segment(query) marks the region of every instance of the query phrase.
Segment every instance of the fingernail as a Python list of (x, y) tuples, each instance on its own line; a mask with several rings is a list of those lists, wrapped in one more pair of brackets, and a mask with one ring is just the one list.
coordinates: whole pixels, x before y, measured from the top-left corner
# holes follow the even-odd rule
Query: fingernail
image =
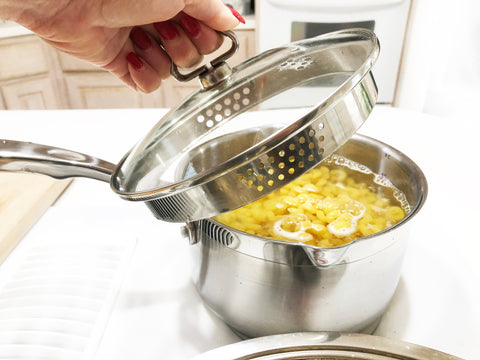
[(169, 21), (164, 21), (166, 22), (158, 22), (153, 25), (163, 40), (172, 40), (178, 37), (179, 33), (175, 26)]
[(142, 61), (135, 53), (131, 52), (126, 55), (126, 61), (134, 67), (134, 69), (139, 70), (141, 70), (144, 66), (144, 65)]
[(243, 24), (245, 24), (245, 20), (238, 11), (236, 11), (233, 7), (229, 6), (229, 8), (231, 12), (234, 16), (236, 18)]
[(133, 28), (130, 34), (130, 38), (135, 45), (142, 50), (147, 50), (151, 48), (152, 47), (152, 43), (146, 32), (139, 28)]
[(194, 38), (198, 36), (200, 34), (201, 28), (200, 22), (196, 19), (187, 15), (184, 15), (180, 20), (181, 25), (189, 36)]

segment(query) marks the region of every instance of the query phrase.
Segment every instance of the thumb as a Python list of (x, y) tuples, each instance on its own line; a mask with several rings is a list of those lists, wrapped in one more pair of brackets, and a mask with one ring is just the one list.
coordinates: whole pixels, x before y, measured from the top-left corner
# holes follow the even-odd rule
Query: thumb
[(240, 14), (226, 6), (221, 0), (194, 0), (187, 3), (183, 11), (189, 15), (201, 21), (213, 29), (222, 31), (226, 30), (230, 30), (236, 27), (239, 23), (239, 21), (244, 22), (244, 21)]
[(124, 26), (133, 26), (142, 25), (169, 20), (182, 11), (199, 20), (214, 29), (219, 30), (228, 30), (232, 29), (238, 25), (239, 21), (230, 10), (221, 0), (192, 0), (188, 1), (182, 0), (138, 0), (134, 2), (130, 0), (105, 0), (101, 2), (100, 13), (103, 15), (101, 19), (108, 19), (105, 25), (109, 25), (113, 27)]
[(116, 27), (129, 26), (135, 26), (144, 25), (156, 22), (166, 21), (174, 17), (185, 8), (185, 1), (181, 0), (139, 0), (135, 1), (127, 0), (105, 0), (97, 2), (97, 7), (92, 10), (102, 15), (98, 17), (102, 23), (96, 25)]

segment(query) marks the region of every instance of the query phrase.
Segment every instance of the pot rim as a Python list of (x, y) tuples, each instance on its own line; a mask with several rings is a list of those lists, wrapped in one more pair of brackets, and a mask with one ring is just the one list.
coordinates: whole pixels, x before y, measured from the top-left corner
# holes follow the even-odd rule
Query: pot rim
[(294, 333), (266, 336), (243, 341), (217, 348), (196, 356), (193, 360), (207, 360), (262, 359), (266, 358), (274, 360), (290, 359), (291, 360), (325, 356), (329, 359), (343, 359), (349, 357), (361, 359), (401, 359), (406, 358), (414, 360), (429, 360), (433, 358), (440, 360), (459, 360), (459, 358), (440, 351), (415, 344), (374, 335), (333, 332), (300, 332)]

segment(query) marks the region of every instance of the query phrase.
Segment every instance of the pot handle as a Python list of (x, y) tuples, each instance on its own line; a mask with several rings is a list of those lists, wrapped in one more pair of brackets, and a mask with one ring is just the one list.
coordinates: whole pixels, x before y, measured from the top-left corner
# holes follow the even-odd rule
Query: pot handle
[(0, 171), (25, 172), (36, 173), (46, 175), (58, 179), (62, 179), (76, 177), (84, 177), (109, 182), (116, 165), (100, 159), (74, 151), (53, 147), (27, 142), (4, 140), (0, 140)]

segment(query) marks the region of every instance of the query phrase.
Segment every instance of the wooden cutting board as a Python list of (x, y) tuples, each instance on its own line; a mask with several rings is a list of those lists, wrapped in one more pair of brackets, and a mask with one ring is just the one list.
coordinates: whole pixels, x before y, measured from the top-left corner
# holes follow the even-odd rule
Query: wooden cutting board
[(0, 172), (0, 263), (2, 263), (26, 234), (45, 212), (58, 198), (69, 184), (72, 180), (57, 180), (44, 175), (21, 173)]

